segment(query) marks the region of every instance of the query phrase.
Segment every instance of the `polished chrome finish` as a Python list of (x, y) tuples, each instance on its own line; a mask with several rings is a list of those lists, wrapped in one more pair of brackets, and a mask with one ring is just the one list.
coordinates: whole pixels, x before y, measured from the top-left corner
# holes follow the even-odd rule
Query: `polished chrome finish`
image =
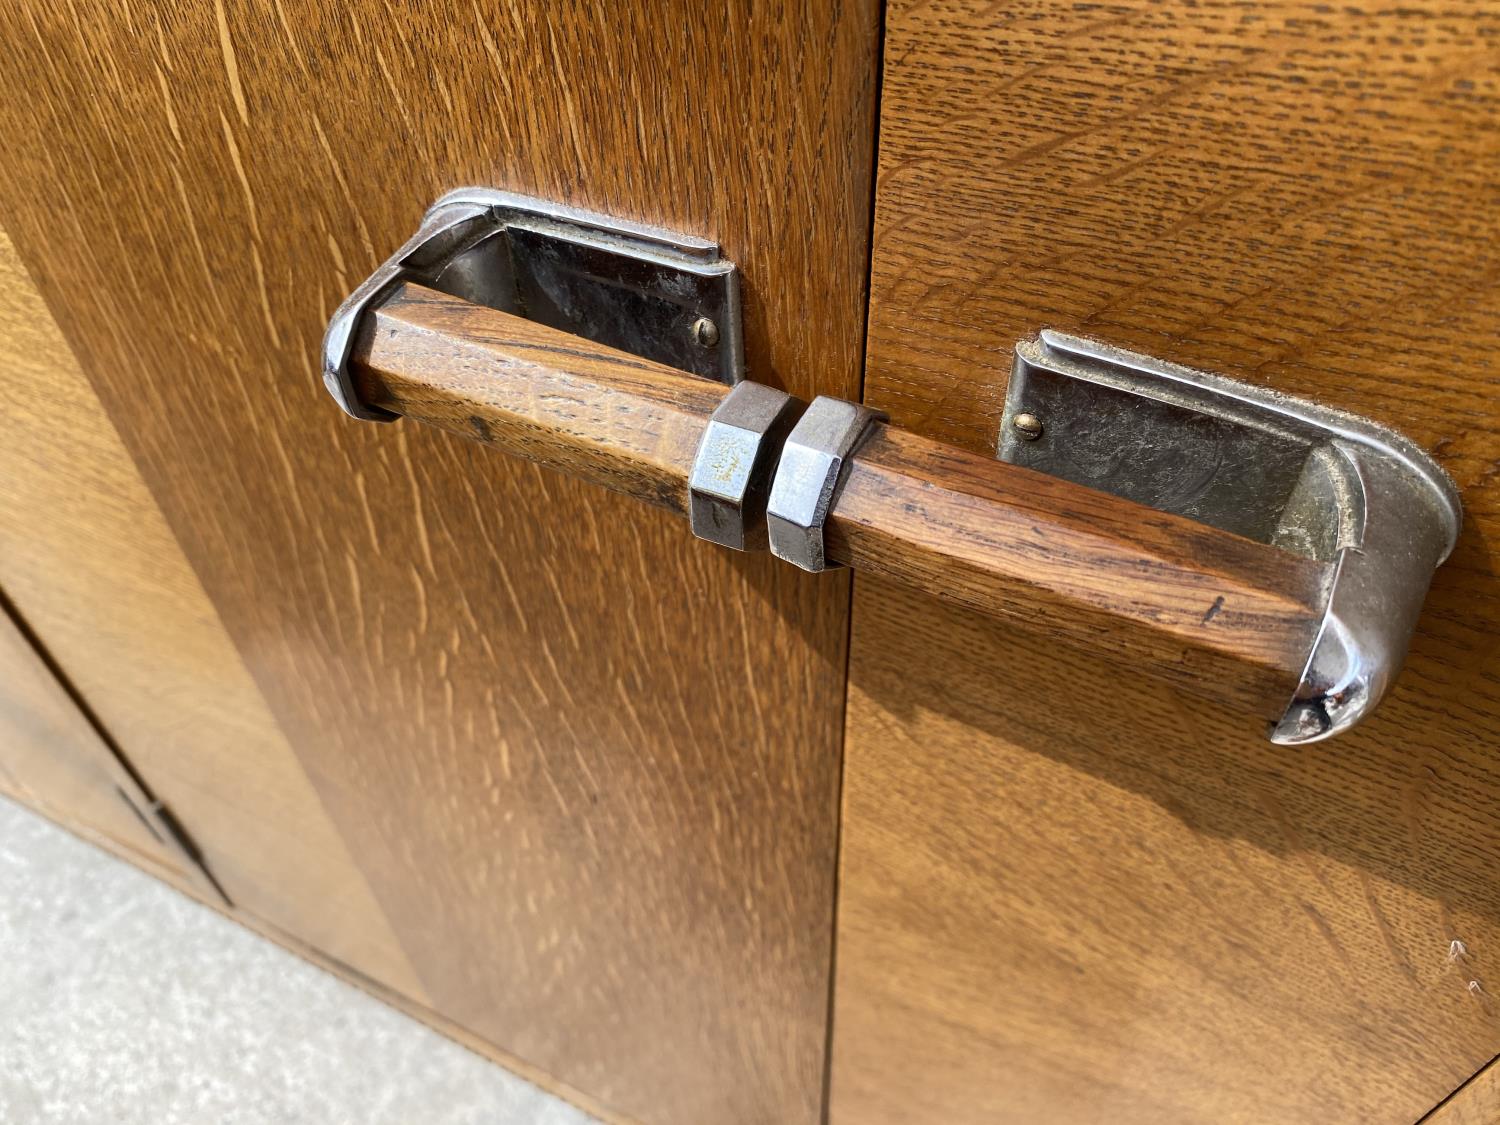
[(784, 442), (799, 414), (802, 403), (782, 391), (745, 380), (734, 387), (715, 410), (702, 436), (690, 477), (689, 513), (692, 532), (699, 537), (740, 551), (763, 548), (766, 544), (766, 509), (772, 476)]
[(1461, 519), (1457, 496), (1447, 478), (1412, 470), (1404, 459), (1379, 446), (1339, 438), (1330, 443), (1347, 466), (1350, 537), (1340, 548), (1322, 625), (1292, 703), (1271, 731), (1272, 742), (1288, 745), (1317, 741), (1352, 727), (1374, 709), (1398, 674), (1435, 568), (1448, 556)]
[(360, 420), (391, 421), (396, 415), (359, 402), (347, 364), (360, 318), (401, 281), (412, 281), (732, 386), (743, 377), (738, 276), (734, 266), (720, 256), (716, 243), (501, 191), (471, 187), (446, 194), (431, 207), (415, 235), (356, 289), (331, 318), (323, 346), (324, 386), (346, 412)]
[(824, 524), (834, 503), (846, 463), (872, 425), (886, 416), (866, 407), (829, 396), (820, 396), (808, 407), (785, 441), (772, 485), (767, 517), (771, 553), (805, 570), (818, 573), (827, 567), (824, 545)]
[(357, 327), (364, 312), (378, 303), (397, 282), (411, 279), (431, 282), (453, 256), (490, 232), (487, 210), (481, 205), (456, 202), (444, 205), (441, 201), (428, 212), (417, 232), (393, 255), (383, 263), (346, 298), (331, 317), (323, 342), (322, 365), (324, 387), (346, 413), (357, 420), (385, 422), (394, 421), (398, 415), (360, 402), (348, 364)]
[[(1372, 421), (1272, 391), (1057, 332), (1047, 331), (1018, 345), (998, 444), (1001, 458), (1332, 564), (1323, 622), (1293, 700), (1271, 729), (1271, 741), (1289, 745), (1316, 741), (1352, 727), (1374, 709), (1399, 670), (1434, 569), (1449, 556), (1461, 526), (1461, 505), (1453, 482), (1429, 456), (1408, 439)], [(1033, 439), (1017, 428), (1026, 413), (1048, 421)]]

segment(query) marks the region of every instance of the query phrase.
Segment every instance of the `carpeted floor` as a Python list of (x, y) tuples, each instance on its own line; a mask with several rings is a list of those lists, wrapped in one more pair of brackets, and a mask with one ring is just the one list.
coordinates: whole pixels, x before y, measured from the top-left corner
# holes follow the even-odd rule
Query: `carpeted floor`
[(593, 1119), (370, 997), (7, 801), (0, 799), (0, 1121), (20, 1125), (293, 1125), (587, 1125)]

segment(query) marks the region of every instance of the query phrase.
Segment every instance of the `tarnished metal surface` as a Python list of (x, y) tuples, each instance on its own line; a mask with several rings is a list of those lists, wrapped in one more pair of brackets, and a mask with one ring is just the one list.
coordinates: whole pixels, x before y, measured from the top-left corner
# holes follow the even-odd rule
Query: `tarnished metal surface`
[(1321, 629), (1292, 702), (1271, 730), (1272, 741), (1288, 745), (1316, 741), (1349, 728), (1373, 711), (1401, 665), (1434, 569), (1449, 555), (1461, 525), (1461, 507), (1454, 483), (1422, 450), (1396, 432), (1365, 419), (1254, 386), (1046, 330), (1038, 338), (1018, 344), (999, 441), (1000, 458), (1335, 565)]
[(767, 516), (770, 548), (773, 554), (805, 570), (817, 572), (827, 568), (824, 546), (824, 524), (834, 503), (844, 466), (871, 425), (885, 416), (866, 407), (828, 396), (820, 396), (810, 405), (785, 441), (772, 487)]
[(749, 381), (736, 385), (715, 411), (700, 442), (690, 477), (690, 522), (694, 535), (737, 550), (761, 549), (766, 545), (766, 506), (777, 459), (786, 436), (799, 414), (800, 402), (782, 391)]
[(744, 376), (737, 269), (720, 256), (716, 243), (504, 192), (468, 187), (445, 195), (429, 210), (416, 234), (356, 289), (331, 318), (322, 349), (324, 385), (347, 414), (365, 421), (392, 421), (394, 414), (359, 402), (346, 365), (360, 317), (400, 281), (416, 281), (471, 302), (504, 311), (731, 386)]
[(490, 233), (490, 223), (484, 206), (457, 202), (433, 206), (412, 238), (362, 282), (332, 315), (323, 341), (322, 371), (325, 388), (344, 411), (357, 420), (384, 422), (394, 421), (398, 415), (360, 402), (348, 364), (360, 317), (400, 281), (408, 279), (430, 282), (455, 251)]

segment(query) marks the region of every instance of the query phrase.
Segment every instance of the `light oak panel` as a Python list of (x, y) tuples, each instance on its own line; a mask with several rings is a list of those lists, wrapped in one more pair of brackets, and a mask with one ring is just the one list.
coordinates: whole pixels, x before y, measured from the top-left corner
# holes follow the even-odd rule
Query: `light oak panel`
[[(0, 584), (148, 785), (188, 832), (225, 894), (241, 909), (302, 937), (355, 970), (421, 998), (420, 986), (374, 898), (228, 637), (196, 576), (4, 231), (0, 231), (0, 367), (7, 391), (0, 399)], [(48, 812), (68, 824), (66, 807)]]
[(876, 12), (873, 3), (594, 5), (433, 3), (394, 16), (374, 4), (195, 2), (81, 10), (33, 4), (0, 16), (16, 62), (0, 79), (10, 152), (0, 175), (0, 212), (257, 683), (372, 887), (438, 1012), (622, 1113), (662, 1122), (817, 1120), (824, 1068), (848, 583), (710, 549), (667, 518), (429, 429), (354, 425), (338, 414), (317, 382), (317, 341), (334, 304), (408, 235), (431, 199), (464, 182), (494, 185), (717, 238), (746, 273), (746, 350), (755, 376), (801, 393), (857, 394), (868, 217)]
[(1287, 753), (1242, 730), (1240, 723), (1143, 678), (1124, 676), (1023, 634), (1010, 635), (899, 588), (861, 581), (854, 624), (832, 1088), (833, 1122), (897, 1121), (1115, 1123), (1411, 1122), (1467, 1076), (1495, 1040), (1490, 952), (1496, 947), (1493, 803), (1469, 791), (1487, 746), (1462, 759), (1424, 739), (1402, 754)]
[[(175, 887), (201, 904), (243, 925), (294, 954), (335, 975), (459, 1043), (606, 1122), (626, 1121), (580, 1091), (562, 1084), (553, 1077), (498, 1049), (491, 1043), (447, 1019), (405, 993), (397, 991), (353, 969), (346, 963), (253, 915), (227, 905), (222, 897), (197, 884), (176, 880)], [(137, 854), (107, 837), (84, 836), (96, 846), (169, 882), (174, 880), (157, 868), (142, 865)], [(53, 819), (60, 826), (78, 833), (78, 827)], [(3, 772), (0, 768), (0, 796), (6, 795)], [(48, 809), (32, 804), (31, 808), (50, 816)]]
[(832, 1122), (1225, 1122), (1408, 1125), (1500, 1050), (1494, 993), (1500, 988), (1500, 648), (1500, 606), (1488, 542), (1500, 527), (1500, 417), (1495, 410), (1500, 329), (1500, 15), (1480, 3), (1364, 9), (1278, 4), (893, 3), (888, 10), (866, 399), (903, 425), (983, 453), (993, 448), (1014, 341), (1050, 326), (1357, 410), (1409, 433), (1455, 474), (1468, 509), (1464, 538), (1436, 581), (1403, 677), (1378, 714), (1358, 731), (1305, 751), (1274, 749), (1258, 731), (1033, 633), (1005, 630), (881, 583), (855, 584), (831, 1111)]

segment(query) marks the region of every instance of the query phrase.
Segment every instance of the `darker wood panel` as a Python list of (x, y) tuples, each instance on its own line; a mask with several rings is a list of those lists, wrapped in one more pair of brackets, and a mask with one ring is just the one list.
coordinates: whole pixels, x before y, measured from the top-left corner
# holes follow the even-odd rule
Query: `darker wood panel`
[(668, 518), (431, 430), (350, 424), (323, 397), (315, 369), (318, 337), (333, 305), (409, 232), (434, 196), (466, 182), (492, 184), (717, 238), (746, 273), (748, 355), (754, 375), (801, 393), (857, 393), (875, 20), (872, 5), (427, 5), (396, 17), (369, 4), (220, 5), (200, 2), (85, 11), (33, 5), (0, 16), (15, 63), (2, 76), (10, 150), (0, 180), (4, 218), (289, 739), (360, 862), (438, 1012), (621, 1112), (661, 1122), (816, 1120), (820, 1102), (847, 585), (709, 549)]
[(1455, 474), (1468, 510), (1465, 535), (1435, 583), (1401, 681), (1369, 724), (1324, 746), (1293, 752), (1087, 655), (1060, 652), (1046, 633), (1014, 634), (880, 585), (857, 583), (831, 1118), (861, 1125), (895, 1121), (1411, 1123), (1500, 1049), (1494, 994), (1500, 911), (1493, 874), (1500, 859), (1500, 604), (1489, 542), (1500, 528), (1500, 371), (1500, 15), (1484, 4), (1325, 8), (1275, 2), (1075, 5), (1039, 0), (1009, 5), (898, 0), (888, 12), (866, 398), (902, 425), (983, 453), (993, 448), (1014, 342), (1049, 326), (1354, 409), (1407, 432)]
[(155, 874), (196, 887), (208, 897), (216, 897), (211, 884), (173, 838), (159, 834), (159, 825), (147, 823), (154, 814), (151, 801), (50, 668), (4, 602), (0, 600), (0, 791), (41, 809), (88, 836), (105, 838)]

